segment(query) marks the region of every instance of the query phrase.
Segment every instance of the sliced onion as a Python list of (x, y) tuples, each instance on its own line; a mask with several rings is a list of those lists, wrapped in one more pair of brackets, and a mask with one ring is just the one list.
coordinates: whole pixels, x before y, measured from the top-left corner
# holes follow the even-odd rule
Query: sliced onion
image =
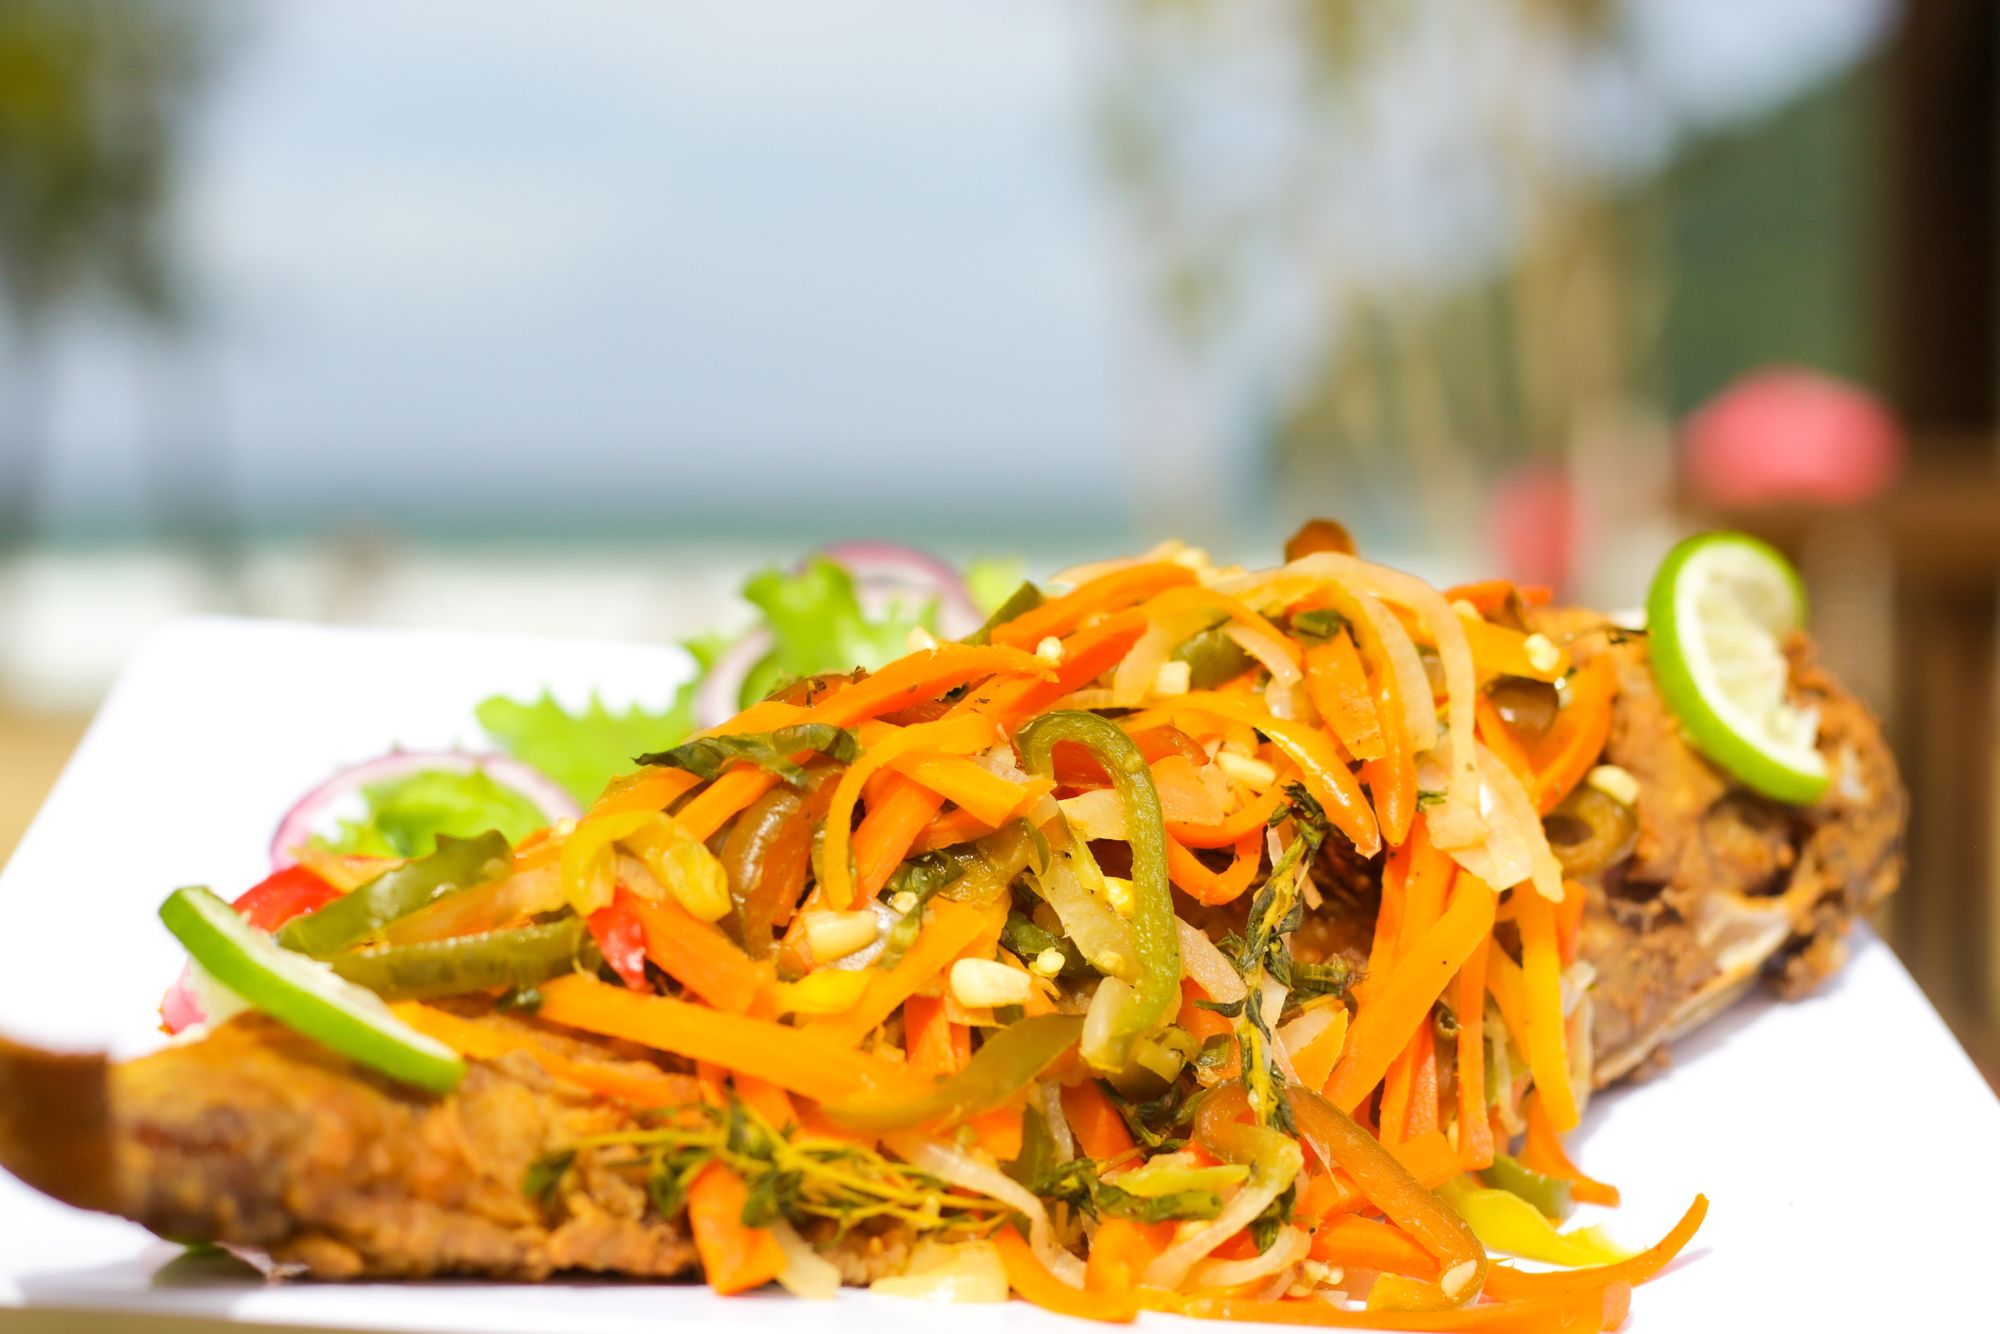
[(819, 554), (848, 570), (864, 594), (889, 595), (906, 592), (937, 598), (940, 635), (951, 640), (976, 631), (984, 621), (959, 572), (935, 555), (908, 545), (878, 540), (857, 540), (829, 544)]
[(1067, 857), (1057, 855), (1046, 872), (1032, 878), (1034, 885), (1056, 913), (1066, 933), (1093, 967), (1113, 977), (1136, 978), (1138, 963), (1136, 943), (1131, 924), (1114, 910), (1107, 901), (1086, 888)]
[(1302, 710), (1299, 703), (1304, 679), (1302, 670), (1292, 655), (1291, 646), (1260, 627), (1232, 623), (1223, 632), (1270, 673), (1271, 679), (1266, 686), (1264, 694), (1267, 705), (1274, 716), (1287, 720), (1299, 717)]
[(1144, 1285), (1171, 1291), (1180, 1287), (1195, 1265), (1217, 1247), (1255, 1220), (1291, 1183), (1292, 1178), (1281, 1173), (1272, 1174), (1271, 1179), (1262, 1180), (1254, 1173), (1215, 1217), (1197, 1231), (1170, 1246), (1152, 1261), (1144, 1272)]
[(1310, 1239), (1304, 1230), (1296, 1226), (1284, 1227), (1265, 1252), (1249, 1259), (1233, 1261), (1209, 1260), (1196, 1265), (1187, 1278), (1189, 1286), (1196, 1289), (1230, 1287), (1254, 1281), (1290, 1268), (1306, 1257), (1310, 1247)]
[[(1478, 798), (1480, 813), (1488, 831), (1483, 839), (1474, 845), (1446, 850), (1455, 862), (1497, 892), (1531, 881), (1537, 893), (1555, 902), (1562, 898), (1562, 869), (1549, 844), (1544, 827), (1520, 781), (1507, 766), (1482, 745), (1475, 744), (1475, 765), (1479, 779)], [(1445, 781), (1441, 769), (1427, 756), (1418, 762), (1418, 785)]]
[(1211, 1000), (1230, 1005), (1244, 998), (1247, 992), (1242, 976), (1208, 935), (1180, 919), (1175, 918), (1180, 940), (1184, 974), (1198, 984)]
[(581, 815), (581, 807), (567, 791), (542, 771), (506, 755), (459, 752), (396, 751), (342, 770), (304, 795), (282, 818), (270, 844), (270, 857), (275, 870), (297, 863), (296, 849), (307, 846), (316, 831), (315, 824), (335, 802), (367, 786), (426, 771), (441, 770), (462, 773), (480, 771), (500, 785), (530, 800), (549, 822)]
[(1039, 1086), (1041, 1108), (1050, 1136), (1055, 1162), (1067, 1162), (1078, 1156), (1074, 1133), (1061, 1102), (1061, 1087), (1054, 1083), (1045, 1083)]
[(776, 1281), (794, 1296), (814, 1300), (830, 1300), (837, 1296), (842, 1284), (841, 1273), (837, 1267), (814, 1250), (787, 1220), (780, 1217), (767, 1225), (786, 1256), (786, 1267), (776, 1277)]
[(1127, 840), (1128, 832), (1123, 801), (1114, 789), (1104, 788), (1081, 793), (1077, 796), (1060, 800), (1058, 804), (1063, 816), (1077, 836), (1087, 840)]
[(1261, 985), (1260, 1013), (1267, 1031), (1273, 1031), (1274, 1040), (1271, 1046), (1271, 1057), (1288, 1083), (1295, 1084), (1301, 1083), (1287, 1046), (1281, 1041), (1275, 1040), (1278, 1021), (1288, 996), (1289, 989), (1274, 979), (1266, 976)]
[(1029, 1221), (1029, 1243), (1039, 1261), (1056, 1278), (1070, 1287), (1082, 1287), (1084, 1274), (1083, 1262), (1056, 1242), (1053, 1225), (1042, 1200), (993, 1166), (963, 1152), (911, 1131), (884, 1136), (884, 1141), (904, 1162), (953, 1186), (992, 1198), (1014, 1209)]
[(743, 710), (742, 691), (751, 673), (772, 651), (775, 642), (770, 630), (760, 626), (748, 631), (721, 652), (697, 688), (692, 703), (692, 715), (697, 731), (705, 731), (720, 727)]
[(870, 1284), (871, 1291), (892, 1296), (946, 1303), (1002, 1303), (1008, 1299), (1009, 1284), (997, 1250), (989, 1240), (973, 1240), (947, 1244), (928, 1239), (917, 1246), (904, 1273), (881, 1277)]
[(1275, 1035), (1288, 1054), (1294, 1056), (1323, 1034), (1338, 1016), (1348, 1013), (1343, 1005), (1334, 1000), (1311, 1006), (1290, 1022), (1277, 1029)]
[(1140, 706), (1152, 691), (1161, 667), (1168, 661), (1174, 648), (1181, 641), (1176, 628), (1158, 622), (1149, 625), (1112, 673), (1111, 700), (1112, 707), (1129, 708)]

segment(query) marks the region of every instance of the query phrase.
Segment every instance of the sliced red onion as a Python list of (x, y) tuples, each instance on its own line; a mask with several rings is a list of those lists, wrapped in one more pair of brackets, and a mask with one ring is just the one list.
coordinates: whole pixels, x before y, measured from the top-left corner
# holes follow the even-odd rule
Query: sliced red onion
[(189, 1028), (206, 1021), (207, 1010), (195, 993), (190, 965), (187, 965), (165, 996), (159, 1008), (163, 1026), (169, 1034), (178, 1034)]
[(293, 850), (310, 842), (317, 822), (332, 804), (363, 787), (424, 771), (445, 770), (462, 773), (480, 771), (500, 785), (530, 800), (549, 821), (581, 815), (579, 803), (559, 784), (535, 767), (506, 755), (457, 752), (397, 751), (344, 769), (303, 796), (282, 818), (269, 847), (274, 870), (297, 863)]
[(950, 564), (921, 549), (893, 542), (874, 540), (857, 540), (829, 544), (819, 553), (848, 570), (862, 590), (880, 595), (907, 591), (938, 598), (940, 636), (955, 639), (974, 632), (984, 621), (960, 574)]

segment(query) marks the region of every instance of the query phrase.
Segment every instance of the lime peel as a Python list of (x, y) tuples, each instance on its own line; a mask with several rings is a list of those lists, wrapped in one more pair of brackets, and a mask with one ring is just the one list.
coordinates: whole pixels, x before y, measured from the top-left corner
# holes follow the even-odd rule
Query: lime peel
[(1804, 625), (1806, 596), (1795, 569), (1770, 545), (1739, 533), (1708, 533), (1685, 540), (1671, 551), (1656, 575), (1646, 604), (1652, 664), (1660, 690), (1696, 749), (1752, 789), (1785, 803), (1812, 804), (1825, 793), (1830, 775), (1817, 745), (1817, 711), (1793, 705), (1788, 694), (1789, 670), (1782, 646), (1784, 636)]

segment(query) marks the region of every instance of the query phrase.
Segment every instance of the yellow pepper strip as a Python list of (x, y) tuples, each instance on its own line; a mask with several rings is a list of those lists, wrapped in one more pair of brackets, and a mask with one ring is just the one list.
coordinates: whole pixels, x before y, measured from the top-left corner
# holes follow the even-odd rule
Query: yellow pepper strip
[(615, 843), (660, 818), (654, 811), (631, 811), (582, 820), (563, 842), (560, 857), (560, 880), (564, 897), (579, 915), (586, 917), (610, 904), (615, 886)]
[(1469, 1226), (1486, 1247), (1527, 1258), (1570, 1267), (1608, 1265), (1623, 1261), (1633, 1254), (1612, 1241), (1596, 1226), (1560, 1232), (1528, 1202), (1509, 1192), (1471, 1184), (1469, 1178), (1457, 1177), (1441, 1186), (1437, 1192)]
[(1348, 768), (1336, 744), (1326, 732), (1309, 724), (1279, 719), (1248, 701), (1211, 690), (1188, 693), (1174, 701), (1174, 711), (1198, 711), (1260, 731), (1300, 769), (1305, 787), (1321, 805), (1329, 821), (1346, 836), (1363, 856), (1372, 856), (1382, 847), (1379, 826), (1358, 781)]
[(1551, 1125), (1559, 1133), (1567, 1132), (1578, 1124), (1579, 1112), (1570, 1081), (1561, 993), (1561, 969), (1554, 919), (1555, 906), (1538, 894), (1521, 892), (1517, 918), (1522, 944), (1527, 1026), (1525, 1055)]
[(850, 856), (853, 814), (867, 779), (901, 756), (918, 752), (967, 753), (984, 749), (1002, 739), (993, 719), (970, 713), (906, 727), (866, 748), (844, 772), (836, 786), (825, 818), (819, 884), (830, 907), (839, 910), (850, 909), (855, 899), (854, 875)]
[(867, 970), (820, 968), (808, 973), (797, 981), (777, 983), (774, 989), (779, 1013), (822, 1016), (841, 1014), (854, 1008), (864, 995), (872, 979), (872, 974)]
[(579, 974), (569, 974), (541, 985), (540, 1020), (606, 1036), (617, 1037), (752, 1076), (821, 1102), (876, 1089), (893, 1090), (918, 1082), (903, 1065), (827, 1042), (806, 1030), (671, 998), (643, 995)]
[(1007, 898), (985, 905), (965, 904), (942, 898), (933, 899), (924, 909), (925, 917), (918, 938), (901, 960), (887, 971), (867, 970), (869, 983), (860, 1000), (847, 1012), (811, 1023), (801, 1030), (821, 1045), (846, 1049), (856, 1047), (868, 1033), (885, 1021), (905, 1000), (938, 978), (955, 960), (983, 943), (982, 957), (989, 957), (1006, 920)]

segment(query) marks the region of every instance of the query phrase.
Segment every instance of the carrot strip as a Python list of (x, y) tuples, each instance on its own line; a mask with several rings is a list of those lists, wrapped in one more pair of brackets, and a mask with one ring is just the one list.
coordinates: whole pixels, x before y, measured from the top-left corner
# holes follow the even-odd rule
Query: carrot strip
[(924, 827), (912, 847), (912, 853), (921, 854), (973, 840), (993, 831), (996, 826), (990, 825), (963, 809), (953, 809), (940, 815)]
[(1005, 1162), (1018, 1158), (1023, 1143), (1025, 1105), (1019, 1097), (1004, 1105), (970, 1117), (965, 1124), (970, 1128), (979, 1147), (998, 1161)]
[(525, 1051), (554, 1077), (594, 1092), (639, 1106), (657, 1108), (677, 1107), (701, 1101), (697, 1081), (688, 1075), (654, 1070), (637, 1061), (610, 1065), (569, 1059), (530, 1034), (514, 1032), (411, 1001), (394, 1003), (391, 1009), (406, 1023), (468, 1057), (490, 1061), (513, 1051)]
[(1530, 1169), (1571, 1182), (1573, 1197), (1584, 1202), (1615, 1206), (1620, 1203), (1620, 1192), (1616, 1187), (1596, 1180), (1583, 1173), (1570, 1158), (1539, 1097), (1531, 1091), (1523, 1108), (1526, 1127), (1522, 1159)]
[(874, 972), (862, 997), (851, 1011), (822, 1019), (794, 1030), (820, 1045), (851, 1050), (910, 997), (933, 980), (979, 940), (996, 940), (1005, 921), (1006, 899), (990, 905), (974, 905), (938, 898), (928, 903), (919, 937), (902, 959), (886, 972)]
[(779, 782), (775, 775), (751, 766), (740, 765), (723, 773), (695, 795), (673, 817), (694, 839), (706, 841), (733, 817)]
[[(1195, 1002), (1211, 998), (1192, 979), (1182, 978), (1182, 1002), (1176, 1021), (1177, 1025), (1185, 1030), (1199, 1043), (1205, 1043), (1214, 1036), (1233, 1037), (1234, 1027), (1230, 1020), (1215, 1012), (1201, 1007)], [(1216, 1072), (1226, 1078), (1234, 1078), (1238, 1074), (1240, 1059), (1232, 1047), (1227, 1066)]]
[(1399, 1229), (1387, 1223), (1345, 1215), (1315, 1230), (1310, 1251), (1312, 1258), (1331, 1265), (1348, 1266), (1402, 1274), (1421, 1279), (1434, 1279), (1439, 1271), (1437, 1261), (1421, 1244)]
[(785, 1269), (787, 1261), (783, 1247), (768, 1229), (748, 1227), (741, 1220), (749, 1195), (741, 1176), (719, 1162), (711, 1162), (696, 1176), (689, 1189), (687, 1203), (689, 1224), (708, 1284), (719, 1294), (731, 1295), (761, 1287)]
[(1383, 835), (1392, 846), (1405, 840), (1416, 811), (1417, 795), (1415, 757), (1408, 729), (1402, 725), (1403, 705), (1392, 672), (1384, 668), (1376, 671), (1374, 686), (1376, 713), (1382, 724), (1384, 751), (1382, 758), (1363, 762), (1360, 777), (1374, 800), (1374, 809)]
[(815, 1100), (831, 1100), (874, 1088), (908, 1087), (911, 1075), (899, 1064), (820, 1040), (809, 1031), (666, 997), (642, 996), (577, 973), (544, 982), (539, 1017), (548, 1022), (630, 1041), (760, 1078)]
[(890, 769), (907, 776), (955, 805), (971, 810), (990, 827), (1004, 823), (1054, 786), (1046, 780), (1032, 779), (1023, 784), (1011, 781), (965, 757), (930, 754), (912, 754), (892, 762)]
[(1414, 1080), (1417, 1040), (1413, 1036), (1391, 1061), (1382, 1081), (1382, 1092), (1379, 1104), (1379, 1139), (1386, 1144), (1397, 1144), (1406, 1138), (1405, 1131), (1410, 1109)]
[(886, 793), (882, 800), (871, 805), (863, 821), (853, 834), (854, 863), (861, 896), (871, 898), (877, 894), (905, 858), (922, 829), (936, 816), (945, 799), (940, 794), (910, 778), (884, 770)]
[(1609, 733), (1616, 684), (1615, 668), (1607, 655), (1600, 654), (1581, 666), (1571, 678), (1569, 703), (1559, 714), (1531, 759), (1535, 774), (1531, 793), (1541, 814), (1548, 814), (1570, 793), (1602, 755)]
[[(854, 808), (869, 777), (902, 755), (921, 750), (967, 751), (980, 749), (999, 740), (999, 730), (992, 719), (973, 712), (907, 727), (870, 745), (847, 767), (836, 784), (825, 819), (818, 882), (832, 908), (849, 909), (855, 901), (854, 871), (849, 858)], [(912, 839), (921, 820), (909, 830)]]
[(672, 768), (649, 768), (612, 780), (590, 808), (585, 818), (637, 811), (662, 811), (700, 783), (701, 779), (690, 771)]
[(1123, 658), (1148, 627), (1144, 617), (1133, 609), (1082, 629), (1063, 640), (1064, 654), (1052, 680), (1033, 681), (1013, 680), (987, 689), (975, 703), (986, 711), (1011, 723), (1043, 712), (1056, 701), (1101, 676)]
[(1363, 856), (1372, 856), (1382, 846), (1382, 835), (1366, 797), (1331, 736), (1310, 724), (1278, 719), (1254, 703), (1216, 691), (1190, 692), (1174, 701), (1174, 711), (1191, 710), (1210, 713), (1220, 718), (1250, 726), (1268, 738), (1275, 747), (1300, 768), (1303, 785), (1321, 805), (1329, 821), (1351, 841)]
[(1261, 864), (1263, 837), (1261, 831), (1254, 830), (1243, 835), (1236, 845), (1233, 860), (1227, 869), (1220, 873), (1212, 871), (1198, 860), (1191, 851), (1171, 837), (1167, 840), (1168, 870), (1171, 881), (1200, 902), (1213, 906), (1232, 902), (1247, 890)]
[(640, 923), (647, 958), (710, 1004), (722, 1010), (747, 1012), (771, 980), (771, 969), (750, 959), (719, 929), (695, 918), (670, 898), (655, 903), (629, 892), (621, 892), (618, 899)]
[(1089, 1244), (1084, 1286), (1088, 1292), (1129, 1294), (1137, 1285), (1140, 1277), (1154, 1258), (1171, 1243), (1175, 1225), (1170, 1221), (1148, 1224), (1113, 1216), (1101, 1220)]
[(1246, 802), (1242, 808), (1215, 824), (1200, 824), (1182, 821), (1165, 821), (1165, 828), (1170, 837), (1184, 847), (1194, 849), (1210, 849), (1236, 845), (1248, 834), (1261, 832), (1274, 812), (1287, 801), (1283, 789), (1285, 784), (1282, 778), (1269, 791)]
[(1528, 635), (1520, 631), (1482, 619), (1478, 620), (1460, 617), (1460, 624), (1465, 633), (1481, 683), (1502, 675), (1554, 682), (1567, 673), (1570, 665), (1568, 652), (1558, 647), (1558, 653), (1552, 664), (1537, 665), (1527, 649)]
[(1343, 1008), (1320, 1033), (1292, 1056), (1293, 1066), (1302, 1085), (1317, 1090), (1324, 1085), (1344, 1047), (1350, 1020), (1348, 1012)]
[(1579, 1113), (1570, 1081), (1561, 990), (1561, 968), (1555, 944), (1554, 906), (1537, 894), (1523, 890), (1516, 920), (1522, 943), (1528, 1045), (1524, 1052), (1554, 1129), (1562, 1133), (1577, 1125)]
[(1555, 926), (1559, 958), (1565, 967), (1574, 962), (1577, 955), (1582, 921), (1588, 897), (1588, 889), (1576, 880), (1564, 880), (1564, 899), (1555, 908)]
[(1382, 759), (1387, 752), (1382, 726), (1359, 653), (1351, 637), (1343, 630), (1322, 644), (1309, 648), (1304, 655), (1308, 693), (1315, 707), (1349, 753), (1361, 761)]
[(1142, 1288), (1138, 1295), (1144, 1309), (1164, 1311), (1200, 1319), (1385, 1331), (1486, 1331), (1490, 1334), (1543, 1334), (1547, 1331), (1612, 1330), (1623, 1320), (1624, 1309), (1612, 1287), (1556, 1295), (1430, 1311), (1371, 1310), (1351, 1309), (1312, 1299), (1276, 1299), (1182, 1294)]
[(795, 1108), (786, 1092), (774, 1084), (746, 1075), (737, 1075), (732, 1080), (735, 1090), (742, 1100), (771, 1126), (781, 1131), (796, 1124), (798, 1119)]
[(1480, 691), (1475, 698), (1476, 735), (1522, 783), (1524, 790), (1533, 791), (1534, 774), (1529, 760), (1513, 731), (1498, 714), (1486, 693)]
[(1086, 1155), (1101, 1164), (1131, 1152), (1134, 1142), (1127, 1125), (1094, 1079), (1063, 1086), (1060, 1095), (1063, 1111), (1078, 1145)]
[(1436, 1062), (1434, 1028), (1430, 1023), (1420, 1024), (1413, 1042), (1412, 1075), (1403, 1138), (1410, 1138), (1439, 1131), (1439, 1086)]
[(1456, 877), (1456, 889), (1445, 912), (1398, 963), (1382, 988), (1360, 1007), (1349, 1034), (1346, 1049), (1327, 1085), (1326, 1097), (1343, 1111), (1351, 1111), (1382, 1078), (1393, 1058), (1427, 1014), (1452, 977), (1492, 928), (1495, 894), (1477, 878), (1463, 872)]
[(970, 1057), (970, 1031), (963, 1025), (951, 1023), (946, 1017), (944, 1000), (914, 994), (904, 1002), (903, 1010), (906, 1052), (911, 1066), (935, 1074), (950, 1074), (961, 1068)]
[(1128, 1323), (1136, 1317), (1138, 1306), (1130, 1292), (1105, 1292), (1073, 1287), (1057, 1278), (1045, 1268), (1030, 1246), (1011, 1225), (995, 1233), (992, 1240), (998, 1252), (1011, 1289), (1029, 1303), (1060, 1315), (1113, 1323)]
[(1437, 848), (1429, 837), (1427, 820), (1420, 816), (1413, 822), (1408, 846), (1411, 850), (1403, 896), (1403, 912), (1397, 924), (1396, 957), (1406, 955), (1421, 935), (1433, 925), (1444, 909), (1457, 869), (1449, 855)]
[(1195, 571), (1172, 562), (1152, 562), (1115, 570), (1091, 579), (1065, 595), (1052, 599), (993, 629), (989, 637), (994, 645), (1033, 650), (1044, 638), (1068, 635), (1093, 614), (1127, 609), (1169, 588), (1196, 583)]
[(1385, 858), (1381, 889), (1381, 897), (1365, 974), (1352, 990), (1358, 1005), (1368, 1003), (1386, 983), (1395, 963), (1401, 922), (1405, 909), (1406, 889), (1414, 848), (1407, 841)]
[(1497, 1299), (1505, 1300), (1577, 1293), (1616, 1283), (1638, 1286), (1655, 1277), (1682, 1251), (1704, 1222), (1709, 1204), (1705, 1195), (1698, 1195), (1679, 1221), (1658, 1243), (1644, 1251), (1617, 1263), (1568, 1271), (1523, 1272), (1504, 1265), (1494, 1265), (1489, 1272), (1484, 1292)]
[(1455, 993), (1455, 1016), (1458, 1027), (1456, 1072), (1458, 1144), (1460, 1162), (1467, 1171), (1482, 1170), (1492, 1164), (1495, 1147), (1485, 1099), (1484, 1027), (1486, 959), (1492, 943), (1490, 937), (1481, 940), (1459, 970)]

